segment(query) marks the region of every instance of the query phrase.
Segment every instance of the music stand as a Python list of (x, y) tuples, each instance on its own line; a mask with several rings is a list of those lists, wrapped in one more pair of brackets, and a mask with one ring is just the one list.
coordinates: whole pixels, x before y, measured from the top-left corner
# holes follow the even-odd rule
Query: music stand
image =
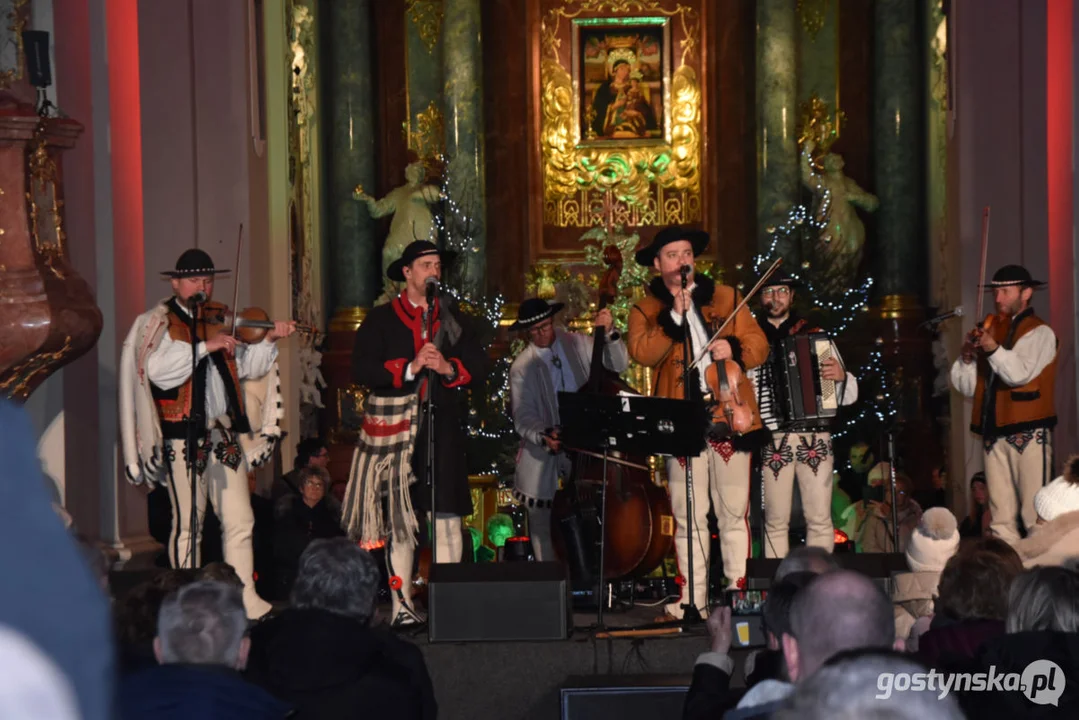
[(703, 402), (629, 395), (610, 396), (578, 392), (574, 393), (558, 392), (561, 438), (564, 443), (575, 448), (603, 454), (601, 497), (599, 588), (597, 627), (603, 629), (605, 546), (607, 504), (606, 497), (607, 459), (611, 451), (623, 451), (649, 455), (668, 455), (678, 457), (695, 457), (706, 447), (705, 434), (712, 420)]

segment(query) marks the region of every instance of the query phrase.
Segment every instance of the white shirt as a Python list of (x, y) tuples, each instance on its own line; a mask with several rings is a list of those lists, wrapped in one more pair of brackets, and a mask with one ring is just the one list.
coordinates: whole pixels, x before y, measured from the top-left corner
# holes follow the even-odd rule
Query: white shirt
[[(987, 357), (990, 368), (1007, 386), (1018, 387), (1026, 384), (1035, 379), (1056, 356), (1058, 343), (1054, 331), (1047, 325), (1042, 325), (1020, 337), (1011, 350), (1001, 346)], [(964, 397), (974, 397), (977, 381), (977, 362), (966, 363), (959, 357), (953, 364), (950, 375), (952, 384)]]
[(579, 389), (575, 378), (571, 369), (565, 352), (557, 338), (550, 348), (536, 348), (537, 353), (544, 361), (546, 365), (556, 392), (574, 392)]
[[(148, 356), (146, 367), (149, 380), (162, 390), (171, 390), (184, 384), (192, 375), (192, 349), (190, 343), (173, 339), (166, 330), (157, 348)], [(239, 378), (260, 378), (270, 371), (278, 353), (276, 343), (264, 339), (261, 343), (250, 345), (236, 344), (236, 365)], [(212, 425), (215, 420), (228, 412), (227, 397), (224, 381), (214, 363), (210, 361), (207, 372), (205, 407), (208, 426)], [(208, 355), (205, 342), (200, 341), (196, 347), (198, 362)]]
[[(694, 311), (695, 305), (692, 300), (692, 290), (696, 287), (695, 283), (686, 288), (687, 298), (690, 298), (689, 305), (686, 315), (688, 317), (690, 333), (690, 352), (693, 357), (686, 361), (691, 362), (708, 344), (710, 337), (704, 326), (699, 313)], [(697, 367), (699, 374), (699, 382), (703, 393), (711, 392), (705, 378), (706, 368), (714, 363), (710, 353), (706, 353), (701, 362)], [(672, 308), (670, 312), (672, 319), (676, 325), (681, 326), (684, 317)]]

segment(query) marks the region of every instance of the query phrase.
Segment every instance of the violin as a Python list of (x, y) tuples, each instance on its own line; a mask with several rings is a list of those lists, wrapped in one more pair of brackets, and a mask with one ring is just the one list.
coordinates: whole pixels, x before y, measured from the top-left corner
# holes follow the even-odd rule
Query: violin
[(751, 428), (753, 423), (753, 412), (749, 405), (741, 398), (739, 388), (743, 375), (740, 367), (735, 361), (729, 359), (722, 361), (715, 361), (705, 369), (705, 381), (714, 397), (711, 408), (712, 418), (712, 432), (718, 440), (726, 439), (733, 434), (743, 434)]
[(1005, 321), (1004, 319), (995, 314), (988, 314), (982, 322), (976, 325), (968, 334), (962, 348), (962, 354), (967, 358), (972, 360), (979, 345), (980, 338), (987, 334), (992, 334), (993, 328), (996, 323)]
[[(224, 332), (233, 334), (237, 339), (246, 344), (254, 344), (262, 341), (268, 332), (274, 328), (274, 324), (265, 310), (255, 307), (246, 308), (237, 314), (233, 312), (223, 303), (210, 301), (202, 305), (197, 331), (198, 339), (206, 341)], [(317, 337), (318, 331), (310, 326), (297, 324), (296, 331)]]

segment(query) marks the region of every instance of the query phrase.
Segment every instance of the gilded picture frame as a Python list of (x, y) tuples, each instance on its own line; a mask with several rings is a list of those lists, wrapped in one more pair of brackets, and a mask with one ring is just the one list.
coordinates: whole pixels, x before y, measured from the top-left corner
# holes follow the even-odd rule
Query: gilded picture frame
[(671, 17), (575, 18), (572, 23), (571, 65), (572, 69), (576, 146), (580, 148), (599, 147), (631, 147), (669, 144), (671, 140)]

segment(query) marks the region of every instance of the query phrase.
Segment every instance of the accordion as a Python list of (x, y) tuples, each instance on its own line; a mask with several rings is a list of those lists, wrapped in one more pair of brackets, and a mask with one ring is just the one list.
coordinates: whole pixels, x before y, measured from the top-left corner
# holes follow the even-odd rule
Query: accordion
[(837, 414), (839, 406), (836, 381), (821, 378), (821, 362), (833, 357), (832, 345), (828, 336), (821, 332), (792, 335), (780, 341), (781, 355), (775, 359), (777, 415), (788, 425), (830, 419)]

